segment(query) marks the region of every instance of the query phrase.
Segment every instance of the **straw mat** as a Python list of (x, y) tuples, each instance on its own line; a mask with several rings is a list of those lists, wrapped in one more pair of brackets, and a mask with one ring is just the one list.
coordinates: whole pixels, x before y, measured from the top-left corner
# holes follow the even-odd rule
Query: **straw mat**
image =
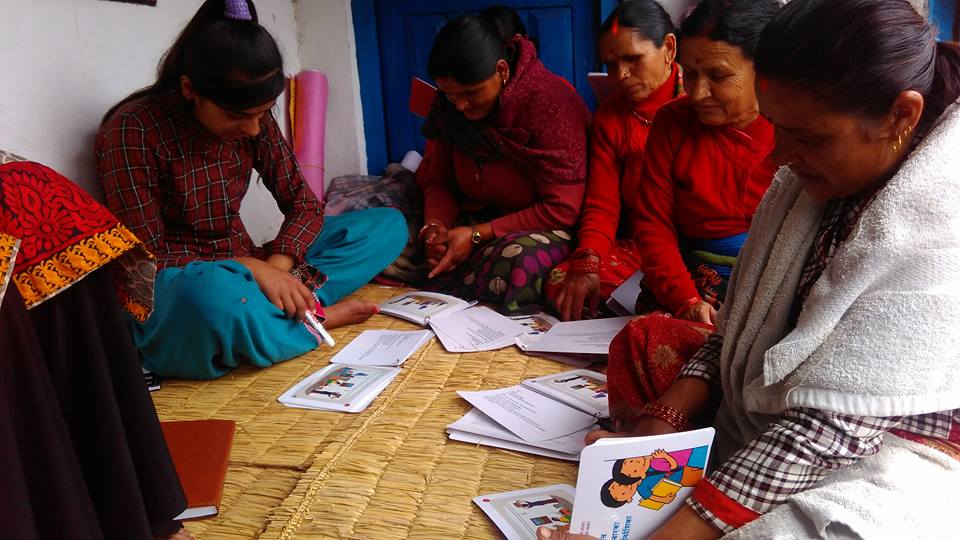
[[(376, 316), (363, 325), (333, 330), (337, 345), (333, 350), (323, 348), (267, 369), (242, 368), (214, 382), (169, 381), (153, 396), (161, 419), (229, 418), (238, 422), (220, 516), (187, 524), (197, 538), (330, 539), (420, 538), (424, 539), (499, 538), (496, 528), (470, 500), (477, 495), (558, 483), (575, 483), (577, 466), (573, 463), (448, 440), (444, 429), (471, 407), (456, 395), (457, 390), (493, 389), (513, 385), (527, 378), (568, 370), (569, 366), (522, 354), (515, 348), (483, 353), (450, 354), (434, 339), (404, 364), (402, 373), (364, 412), (357, 414), (285, 408), (275, 399), (296, 382), (326, 365), (333, 353), (365, 329), (417, 329), (415, 325), (391, 317)], [(355, 297), (379, 303), (402, 291), (392, 288), (367, 285)]]

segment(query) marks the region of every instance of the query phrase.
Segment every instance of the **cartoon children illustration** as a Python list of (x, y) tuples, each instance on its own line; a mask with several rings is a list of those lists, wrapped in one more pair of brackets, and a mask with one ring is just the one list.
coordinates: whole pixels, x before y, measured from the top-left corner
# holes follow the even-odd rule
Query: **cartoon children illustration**
[(314, 394), (323, 395), (335, 399), (339, 399), (343, 395), (338, 392), (329, 391), (321, 390), (314, 390), (309, 393)]
[(520, 508), (529, 508), (537, 506), (548, 505), (559, 505), (559, 501), (554, 497), (537, 501), (532, 501), (518, 500), (514, 502), (514, 505)]
[[(674, 501), (680, 488), (695, 485), (702, 476), (706, 455), (706, 446), (676, 453), (685, 456), (684, 464), (680, 465), (676, 457), (661, 449), (655, 450), (652, 454), (624, 459), (615, 461), (612, 468), (612, 478), (601, 487), (600, 499), (603, 504), (611, 508), (617, 508), (639, 496), (639, 505), (656, 510)], [(667, 482), (675, 488), (671, 490), (657, 489), (664, 486)]]

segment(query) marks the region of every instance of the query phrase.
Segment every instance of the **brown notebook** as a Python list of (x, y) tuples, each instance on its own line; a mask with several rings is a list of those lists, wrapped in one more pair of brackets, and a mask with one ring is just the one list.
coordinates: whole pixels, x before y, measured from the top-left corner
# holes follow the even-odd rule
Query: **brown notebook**
[(161, 421), (161, 426), (181, 484), (187, 499), (187, 509), (175, 519), (193, 519), (217, 514), (221, 498), (236, 422), (229, 420)]

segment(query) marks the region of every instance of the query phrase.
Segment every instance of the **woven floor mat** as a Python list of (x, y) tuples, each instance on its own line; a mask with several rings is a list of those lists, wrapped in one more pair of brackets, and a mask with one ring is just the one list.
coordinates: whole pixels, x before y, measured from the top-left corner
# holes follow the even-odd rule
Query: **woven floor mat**
[[(258, 471), (293, 481), (288, 490), (267, 509), (225, 505), (220, 516), (190, 525), (200, 538), (252, 538), (275, 539), (499, 538), (496, 528), (470, 500), (476, 495), (560, 483), (575, 483), (577, 464), (448, 440), (444, 428), (471, 408), (455, 394), (457, 390), (493, 389), (513, 385), (524, 379), (572, 369), (564, 364), (522, 354), (515, 348), (483, 353), (450, 354), (434, 339), (405, 363), (401, 374), (363, 413), (353, 414), (286, 408), (275, 399), (294, 383), (327, 364), (330, 356), (364, 329), (417, 329), (415, 325), (390, 317), (376, 316), (365, 324), (331, 332), (339, 343), (333, 351), (324, 348), (264, 370), (243, 368), (212, 382), (170, 381), (154, 397), (161, 419), (233, 418), (238, 424), (224, 498), (226, 502), (237, 471), (248, 474)], [(398, 289), (367, 286), (357, 296), (378, 303), (399, 293)]]
[(292, 470), (236, 466), (230, 466), (226, 477), (219, 515), (213, 518), (185, 522), (187, 529), (199, 539), (206, 540), (214, 539), (235, 540), (256, 538), (264, 529), (269, 515), (293, 490), (301, 473)]

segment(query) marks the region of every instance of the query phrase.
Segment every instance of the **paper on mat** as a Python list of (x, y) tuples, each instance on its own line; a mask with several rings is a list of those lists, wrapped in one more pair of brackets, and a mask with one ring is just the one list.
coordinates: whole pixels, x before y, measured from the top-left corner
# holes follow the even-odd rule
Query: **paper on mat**
[(579, 458), (577, 454), (571, 454), (540, 448), (523, 443), (520, 439), (514, 438), (517, 442), (504, 439), (499, 439), (491, 437), (447, 428), (447, 432), (450, 439), (477, 445), (487, 446), (558, 459), (569, 461), (577, 461)]
[(642, 291), (641, 282), (644, 276), (643, 272), (638, 270), (611, 293), (611, 295), (606, 304), (612, 311), (618, 315), (624, 316), (636, 314), (636, 302)]
[(514, 339), (524, 331), (524, 327), (519, 323), (508, 318), (486, 307), (480, 306), (471, 308), (439, 318), (430, 320), (430, 325), (447, 351), (452, 352), (471, 352), (495, 350), (513, 345)]
[(388, 366), (399, 366), (433, 337), (433, 333), (429, 330), (409, 331), (381, 330), (365, 330), (339, 351), (330, 362), (335, 363), (357, 365)]
[[(509, 442), (522, 444), (534, 449), (544, 449), (566, 455), (566, 459), (575, 458), (585, 446), (584, 438), (594, 427), (590, 426), (582, 430), (554, 439), (539, 441), (524, 441), (498, 424), (478, 409), (474, 408), (461, 418), (447, 426), (448, 429), (477, 435)], [(477, 442), (481, 444), (486, 444), (485, 439)], [(531, 450), (521, 450), (533, 453), (538, 453)]]
[(507, 540), (536, 540), (536, 529), (540, 526), (550, 526), (554, 528), (569, 524), (572, 510), (574, 493), (574, 487), (564, 484), (479, 496), (472, 499), (497, 526)]
[(616, 317), (590, 320), (565, 322), (557, 323), (545, 334), (539, 339), (526, 346), (526, 351), (537, 352), (607, 355), (610, 343), (617, 333), (631, 321), (633, 317)]
[(339, 364), (330, 364), (299, 382), (278, 398), (282, 404), (293, 407), (332, 410), (354, 413), (360, 412), (368, 406), (380, 392), (384, 390), (401, 370), (397, 368), (369, 366), (351, 366)]
[(567, 435), (591, 426), (596, 422), (596, 418), (527, 388), (518, 385), (502, 389), (486, 391), (458, 391), (459, 395), (486, 414), (496, 422), (525, 441), (542, 441)]
[(609, 417), (608, 392), (606, 375), (598, 372), (582, 369), (564, 372), (521, 381), (521, 385), (525, 386), (589, 414), (604, 418)]

